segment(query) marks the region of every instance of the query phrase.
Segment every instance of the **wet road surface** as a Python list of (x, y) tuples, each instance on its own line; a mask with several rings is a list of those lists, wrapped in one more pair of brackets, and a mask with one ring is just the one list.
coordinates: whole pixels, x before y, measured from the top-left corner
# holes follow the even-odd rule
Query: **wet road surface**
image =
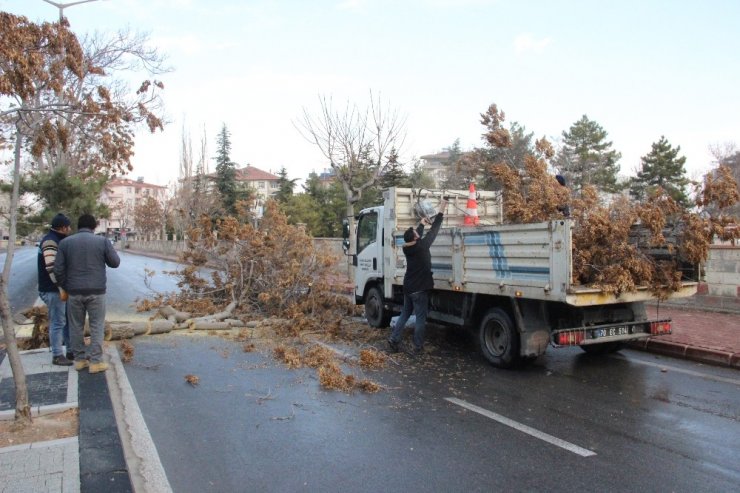
[[(174, 491), (494, 491), (498, 490), (599, 491), (732, 491), (740, 480), (740, 376), (736, 371), (627, 351), (622, 355), (598, 358), (581, 354), (579, 349), (553, 350), (530, 366), (514, 371), (493, 369), (475, 354), (471, 340), (440, 328), (431, 354), (418, 361), (400, 354), (381, 372), (351, 371), (385, 386), (379, 394), (345, 393), (321, 390), (313, 369), (288, 370), (265, 352), (243, 353), (241, 344), (210, 336), (175, 334), (136, 339), (135, 361), (126, 365), (126, 371)], [(185, 374), (198, 375), (200, 382), (195, 388), (184, 381)]]

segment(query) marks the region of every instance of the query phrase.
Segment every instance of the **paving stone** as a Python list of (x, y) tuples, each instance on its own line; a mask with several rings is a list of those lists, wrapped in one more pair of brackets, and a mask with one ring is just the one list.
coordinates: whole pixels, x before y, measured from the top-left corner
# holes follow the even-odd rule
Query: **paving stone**
[[(55, 371), (53, 372), (39, 373), (26, 375), (26, 381), (29, 393), (29, 400), (32, 407), (65, 403), (67, 402), (67, 388), (68, 376), (67, 372), (61, 372)], [(0, 380), (0, 410), (11, 410), (15, 408), (15, 380), (11, 377)]]

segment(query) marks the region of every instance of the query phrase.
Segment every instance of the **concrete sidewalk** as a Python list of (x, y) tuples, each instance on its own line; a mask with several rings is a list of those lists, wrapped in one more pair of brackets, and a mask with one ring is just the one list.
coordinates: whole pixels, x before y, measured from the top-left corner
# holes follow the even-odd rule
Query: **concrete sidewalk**
[[(85, 370), (78, 372), (72, 367), (51, 366), (51, 355), (48, 348), (21, 352), (21, 358), (26, 376), (33, 416), (52, 414), (75, 408), (79, 408), (79, 427), (78, 436), (57, 440), (0, 448), (0, 493), (34, 492), (91, 492), (124, 493), (134, 491), (166, 492), (171, 490), (154, 447), (127, 381), (115, 346), (106, 344), (105, 353), (111, 367), (107, 372), (91, 375)], [(15, 387), (8, 359), (3, 351), (0, 355), (0, 420), (13, 420), (15, 411)]]
[[(27, 377), (34, 416), (59, 412), (76, 407), (80, 409), (80, 436), (59, 440), (0, 448), (0, 493), (105, 491), (109, 493), (135, 491), (167, 492), (171, 490), (153, 443), (140, 413), (115, 347), (108, 343), (105, 350), (112, 367), (105, 374), (89, 375), (86, 371), (78, 372), (72, 367), (51, 366), (51, 355), (48, 349), (22, 352), (22, 361)], [(633, 348), (707, 363), (740, 368), (740, 315), (693, 310), (680, 307), (662, 305), (649, 307), (648, 317), (672, 318), (673, 322), (673, 335), (652, 338), (632, 344)], [(9, 363), (3, 352), (0, 357), (0, 419), (14, 419), (14, 385)]]
[(654, 337), (631, 343), (631, 347), (656, 353), (711, 364), (740, 368), (740, 314), (698, 310), (670, 305), (653, 305), (648, 307), (648, 318), (672, 318), (672, 334)]

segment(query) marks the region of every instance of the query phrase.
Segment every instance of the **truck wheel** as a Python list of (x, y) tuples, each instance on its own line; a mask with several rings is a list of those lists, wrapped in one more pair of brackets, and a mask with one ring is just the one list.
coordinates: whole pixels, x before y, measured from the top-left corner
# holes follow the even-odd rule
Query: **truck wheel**
[(385, 308), (383, 296), (381, 289), (377, 286), (373, 286), (369, 290), (364, 304), (365, 308), (365, 317), (370, 326), (381, 328), (388, 327), (391, 319), (391, 312)]
[(497, 308), (493, 308), (484, 316), (481, 322), (479, 332), (479, 342), (481, 350), (486, 359), (493, 365), (500, 368), (508, 368), (514, 365), (519, 359), (519, 350), (520, 342), (519, 335), (510, 318), (503, 310)]
[(582, 345), (579, 347), (588, 354), (599, 355), (607, 354), (619, 351), (625, 347), (625, 343), (618, 341), (614, 341), (612, 342), (608, 342), (596, 344)]

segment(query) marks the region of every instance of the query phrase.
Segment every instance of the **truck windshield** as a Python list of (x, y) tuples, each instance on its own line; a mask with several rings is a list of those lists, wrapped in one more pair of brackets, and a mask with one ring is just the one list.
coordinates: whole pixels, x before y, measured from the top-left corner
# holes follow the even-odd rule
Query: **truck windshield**
[(378, 216), (376, 212), (371, 212), (361, 216), (358, 224), (357, 253), (360, 253), (365, 248), (376, 241)]

